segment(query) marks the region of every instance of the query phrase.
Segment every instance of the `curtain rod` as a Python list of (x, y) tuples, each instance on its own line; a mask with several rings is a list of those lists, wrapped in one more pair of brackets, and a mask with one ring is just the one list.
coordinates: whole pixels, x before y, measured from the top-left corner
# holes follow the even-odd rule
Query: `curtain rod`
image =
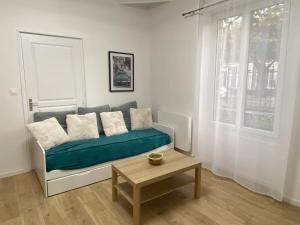
[(231, 0), (221, 0), (223, 1), (216, 2), (212, 4), (199, 8), (195, 10), (190, 11), (182, 14), (183, 18), (184, 17), (188, 15), (192, 15), (205, 9), (208, 8), (221, 4), (225, 2), (229, 1)]

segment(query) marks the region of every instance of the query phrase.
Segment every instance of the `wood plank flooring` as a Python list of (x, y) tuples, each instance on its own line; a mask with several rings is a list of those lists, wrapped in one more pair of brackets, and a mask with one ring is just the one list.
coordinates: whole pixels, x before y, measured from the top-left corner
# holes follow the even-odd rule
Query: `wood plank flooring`
[[(245, 189), (234, 182), (227, 179), (218, 178), (204, 169), (202, 179), (202, 197), (198, 200), (193, 200), (193, 186), (191, 185), (160, 198), (144, 204), (142, 208), (142, 222), (146, 225), (300, 225), (300, 208), (277, 202), (269, 198), (251, 192)], [(124, 198), (120, 196), (120, 201), (115, 203), (111, 201), (111, 181), (109, 180), (45, 199), (37, 179), (34, 173), (29, 173), (7, 178), (0, 179), (0, 225), (98, 225), (127, 225), (132, 224), (131, 206)]]

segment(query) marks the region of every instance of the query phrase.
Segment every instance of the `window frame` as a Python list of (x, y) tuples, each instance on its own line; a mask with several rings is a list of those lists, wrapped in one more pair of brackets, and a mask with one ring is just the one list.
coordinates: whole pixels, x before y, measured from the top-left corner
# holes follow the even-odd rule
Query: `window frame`
[[(243, 135), (252, 136), (264, 136), (272, 138), (278, 137), (280, 124), (281, 106), (283, 95), (283, 79), (285, 68), (285, 64), (287, 53), (287, 45), (289, 22), (288, 14), (290, 11), (290, 2), (282, 0), (275, 1), (271, 3), (265, 0), (266, 1), (256, 1), (252, 3), (245, 10), (243, 6), (237, 6), (233, 12), (227, 13), (220, 9), (214, 11), (210, 18), (211, 24), (209, 25), (212, 32), (212, 38), (210, 46), (212, 50), (212, 58), (210, 68), (213, 72), (213, 75), (210, 79), (211, 89), (213, 93), (212, 96), (213, 102), (210, 109), (211, 111), (213, 126), (231, 132), (241, 131)], [(247, 127), (244, 122), (245, 116), (246, 97), (248, 68), (251, 22), (252, 12), (261, 8), (270, 7), (277, 4), (281, 4), (281, 3), (285, 4), (284, 11), (286, 18), (283, 22), (281, 36), (280, 56), (278, 66), (279, 68), (277, 76), (276, 98), (275, 102), (274, 117), (273, 130), (271, 131), (255, 128)], [(217, 51), (218, 41), (218, 21), (232, 16), (242, 16), (242, 28), (240, 60), (240, 73), (238, 85), (238, 96), (236, 112), (236, 122), (233, 124), (216, 120), (216, 83), (218, 78), (217, 67), (218, 61), (217, 57), (218, 55)]]

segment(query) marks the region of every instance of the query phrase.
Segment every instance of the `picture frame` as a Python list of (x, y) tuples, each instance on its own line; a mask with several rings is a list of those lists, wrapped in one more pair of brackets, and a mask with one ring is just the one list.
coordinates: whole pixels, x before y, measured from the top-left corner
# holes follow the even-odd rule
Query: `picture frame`
[(110, 51), (108, 52), (109, 60), (109, 91), (112, 92), (133, 92), (134, 90), (134, 54), (121, 52)]

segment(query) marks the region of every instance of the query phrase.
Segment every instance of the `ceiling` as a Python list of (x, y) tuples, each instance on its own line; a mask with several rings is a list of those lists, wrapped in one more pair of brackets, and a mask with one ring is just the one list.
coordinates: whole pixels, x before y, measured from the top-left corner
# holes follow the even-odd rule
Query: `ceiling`
[(124, 5), (135, 7), (141, 8), (144, 9), (150, 9), (158, 6), (167, 2), (172, 1), (170, 0), (119, 0), (120, 3)]

